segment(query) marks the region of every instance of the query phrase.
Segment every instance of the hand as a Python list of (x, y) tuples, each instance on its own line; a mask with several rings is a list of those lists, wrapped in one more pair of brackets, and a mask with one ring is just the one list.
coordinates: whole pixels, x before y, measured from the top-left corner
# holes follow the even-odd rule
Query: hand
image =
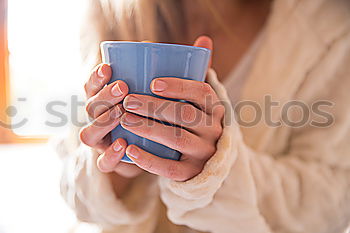
[[(184, 181), (193, 177), (201, 172), (205, 163), (216, 152), (216, 143), (222, 132), (222, 127), (221, 123), (224, 113), (224, 107), (220, 102), (215, 92), (209, 84), (203, 82), (173, 78), (158, 78), (153, 80), (150, 87), (152, 92), (156, 95), (169, 98), (186, 100), (191, 103), (178, 102), (145, 95), (131, 94), (126, 96), (123, 103), (124, 108), (128, 111), (123, 114), (120, 122), (122, 127), (140, 136), (167, 146), (182, 153), (180, 161), (176, 161), (168, 159), (163, 159), (145, 151), (135, 145), (129, 145), (126, 150), (126, 154), (138, 166), (146, 171), (178, 181)], [(200, 37), (195, 44), (199, 46), (204, 44), (211, 48), (211, 40), (206, 37)], [(151, 118), (171, 123), (176, 126), (162, 124), (149, 118)]]
[(126, 83), (120, 80), (114, 82), (105, 86), (110, 80), (112, 72), (111, 67), (106, 64), (99, 64), (92, 72), (89, 79), (84, 86), (87, 98), (88, 98), (86, 108), (87, 113), (94, 121), (80, 130), (80, 140), (87, 145), (99, 152), (100, 154), (97, 161), (97, 166), (101, 172), (115, 172), (124, 177), (131, 178), (136, 176), (142, 172), (142, 169), (134, 165), (120, 162), (121, 159), (125, 153), (127, 146), (125, 139), (120, 138), (111, 144), (110, 131), (120, 124), (120, 118), (125, 111), (120, 103), (128, 93), (128, 87)]

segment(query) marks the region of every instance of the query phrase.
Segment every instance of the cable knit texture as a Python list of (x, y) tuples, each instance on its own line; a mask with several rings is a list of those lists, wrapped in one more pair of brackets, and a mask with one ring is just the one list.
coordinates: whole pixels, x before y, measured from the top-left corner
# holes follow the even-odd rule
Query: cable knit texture
[[(123, 200), (116, 198), (108, 175), (99, 172), (96, 166), (97, 155), (88, 148), (73, 142), (72, 137), (62, 142), (59, 146), (65, 166), (62, 178), (61, 191), (67, 202), (76, 212), (79, 219), (99, 225), (104, 232), (153, 233), (185, 233), (201, 231), (219, 233), (343, 233), (350, 222), (350, 110), (349, 106), (350, 92), (350, 2), (346, 0), (320, 0), (316, 1), (286, 0), (275, 0), (265, 29), (266, 35), (258, 51), (243, 88), (241, 99), (252, 101), (262, 108), (261, 120), (251, 127), (238, 126), (237, 122), (249, 122), (257, 114), (250, 108), (240, 109), (240, 115), (234, 114), (225, 90), (217, 79), (214, 70), (209, 70), (207, 80), (216, 91), (226, 107), (226, 112), (223, 122), (223, 133), (217, 144), (217, 151), (208, 161), (200, 174), (185, 182), (178, 182), (148, 174), (137, 178), (132, 184)], [(291, 108), (289, 112), (282, 106), (293, 100), (297, 100), (308, 106), (307, 123), (296, 127), (287, 126), (288, 121), (297, 122), (303, 117), (300, 112)], [(268, 100), (278, 103), (269, 110)], [(321, 101), (326, 101), (332, 105), (316, 106)], [(332, 123), (325, 126), (321, 126), (326, 120)], [(320, 110), (329, 114), (321, 115)]]

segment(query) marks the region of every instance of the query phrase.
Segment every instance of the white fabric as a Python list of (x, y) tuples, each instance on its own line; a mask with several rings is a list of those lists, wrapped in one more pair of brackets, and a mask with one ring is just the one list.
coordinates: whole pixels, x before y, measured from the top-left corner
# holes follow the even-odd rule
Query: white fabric
[[(132, 184), (124, 200), (118, 199), (114, 194), (112, 185), (107, 175), (101, 174), (96, 167), (96, 154), (84, 146), (63, 149), (65, 165), (62, 181), (62, 194), (76, 212), (79, 219), (97, 224), (107, 233), (162, 233), (166, 232), (177, 233), (205, 231), (216, 233), (271, 233), (343, 233), (350, 222), (350, 112), (349, 104), (350, 94), (350, 42), (350, 2), (346, 0), (321, 0), (317, 1), (275, 0), (266, 29), (266, 35), (260, 45), (249, 73), (241, 90), (241, 99), (253, 101), (264, 107), (264, 97), (268, 95), (280, 104), (270, 111), (273, 122), (284, 118), (282, 105), (291, 100), (299, 100), (310, 106), (317, 101), (328, 101), (336, 104), (326, 109), (336, 121), (326, 127), (318, 127), (308, 124), (298, 128), (293, 128), (283, 124), (278, 127), (271, 127), (263, 119), (253, 127), (238, 127), (225, 88), (219, 83), (213, 70), (209, 70), (208, 81), (226, 104), (223, 133), (217, 144), (217, 151), (208, 161), (200, 174), (185, 182), (175, 182), (165, 178), (148, 175), (137, 178)], [(318, 122), (325, 119), (312, 112), (309, 119)], [(249, 119), (254, 113), (244, 110), (241, 117)], [(292, 111), (289, 115), (294, 119), (300, 119), (300, 113)], [(76, 143), (63, 142), (60, 147), (65, 147)], [(262, 108), (262, 116), (266, 116), (266, 109)], [(159, 195), (164, 204), (159, 201)]]

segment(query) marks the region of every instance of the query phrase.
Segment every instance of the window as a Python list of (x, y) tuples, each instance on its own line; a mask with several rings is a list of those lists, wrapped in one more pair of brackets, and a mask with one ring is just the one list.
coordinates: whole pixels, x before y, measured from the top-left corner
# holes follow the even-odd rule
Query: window
[(0, 137), (1, 141), (5, 142), (10, 141), (9, 131), (2, 125), (9, 123), (9, 120), (5, 111), (6, 107), (8, 103), (8, 65), (7, 61), (8, 56), (7, 49), (7, 32), (6, 28), (7, 10), (7, 1), (0, 1), (0, 119), (1, 123), (0, 128), (0, 133), (3, 137)]
[(1, 93), (0, 108), (0, 119), (4, 126), (11, 126), (11, 130), (2, 125), (0, 141), (7, 142), (29, 141), (43, 141), (48, 136), (65, 132), (68, 128), (71, 116), (72, 99), (76, 98), (81, 92), (84, 79), (81, 72), (79, 40), (79, 29), (82, 9), (84, 5), (82, 0), (62, 0), (58, 1), (42, 0), (13, 0), (9, 1), (1, 1), (1, 37), (2, 43), (0, 49), (0, 89)]
[[(43, 233), (50, 232), (55, 233), (75, 231), (75, 215), (64, 203), (59, 191), (59, 182), (62, 166), (51, 145), (41, 144), (28, 144), (34, 142), (45, 142), (49, 136), (65, 132), (69, 127), (71, 107), (71, 97), (79, 94), (84, 78), (80, 73), (79, 36), (80, 15), (83, 0), (0, 0), (0, 145), (0, 181), (1, 185), (0, 206), (0, 233), (13, 233), (30, 232)], [(61, 114), (51, 114), (46, 108), (56, 102), (53, 109)], [(66, 122), (62, 122), (62, 114), (67, 117)], [(59, 126), (51, 126), (60, 121)], [(9, 143), (27, 143), (21, 145)], [(86, 233), (91, 231), (82, 230)]]

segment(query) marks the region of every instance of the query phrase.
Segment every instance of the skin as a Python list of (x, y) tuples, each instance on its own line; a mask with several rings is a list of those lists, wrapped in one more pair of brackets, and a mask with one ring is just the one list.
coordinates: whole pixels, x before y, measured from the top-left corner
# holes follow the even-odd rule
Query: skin
[[(221, 124), (224, 114), (224, 108), (220, 103), (216, 93), (209, 84), (201, 82), (168, 77), (164, 78), (160, 77), (153, 80), (150, 86), (151, 91), (158, 96), (185, 100), (193, 104), (172, 101), (144, 95), (128, 94), (128, 87), (126, 83), (119, 80), (105, 86), (111, 78), (112, 70), (107, 64), (100, 64), (94, 68), (85, 86), (87, 100), (86, 111), (94, 121), (80, 131), (80, 140), (100, 153), (97, 162), (99, 170), (110, 175), (115, 188), (116, 195), (122, 197), (131, 180), (145, 171), (177, 181), (185, 181), (192, 178), (201, 172), (207, 160), (215, 154), (217, 141), (220, 137), (223, 131)], [(134, 145), (128, 145), (124, 139), (120, 138), (111, 144), (110, 131), (120, 124), (125, 129), (141, 136), (160, 143), (177, 150), (182, 153), (180, 161), (175, 161), (161, 158), (151, 154)], [(218, 50), (223, 52), (214, 56), (214, 66), (223, 74), (227, 73), (227, 62), (217, 63), (215, 58), (220, 58), (226, 61), (231, 59), (225, 58), (229, 52), (233, 50), (229, 38), (211, 24), (207, 23), (208, 27), (200, 32), (208, 34), (215, 34), (214, 40), (220, 43)], [(235, 49), (239, 55), (251, 42), (258, 31), (259, 27), (257, 22), (256, 33), (248, 32), (242, 35), (242, 44)], [(213, 40), (205, 35), (196, 39), (194, 46), (203, 47), (213, 50)], [(150, 117), (182, 127), (168, 126), (140, 116)], [(135, 164), (119, 162), (125, 153)], [(188, 20), (200, 13), (192, 6), (188, 6), (194, 14), (188, 14)], [(247, 14), (243, 18), (249, 15), (260, 23), (262, 14)], [(192, 25), (194, 29), (189, 33), (190, 37), (198, 32), (199, 27)], [(166, 106), (160, 115), (155, 113), (154, 109)], [(231, 69), (235, 65), (236, 59), (232, 58)], [(228, 14), (227, 9), (223, 8), (223, 13)], [(103, 106), (99, 105), (100, 101), (104, 102)], [(211, 29), (212, 33), (205, 31)], [(149, 107), (151, 103), (154, 108)]]
[[(201, 0), (193, 0), (189, 1), (182, 1), (184, 5), (187, 27), (189, 28), (187, 42), (190, 43), (194, 41), (200, 35), (207, 35), (212, 39), (215, 48), (213, 52), (213, 62), (212, 66), (217, 73), (220, 81), (223, 81), (237, 64), (242, 56), (247, 51), (254, 40), (265, 24), (269, 14), (272, 0), (227, 0), (213, 1), (214, 8), (220, 13), (223, 23), (231, 30), (231, 36), (224, 32), (221, 26), (211, 17), (205, 5), (201, 4)], [(220, 1), (220, 4), (215, 3)]]

